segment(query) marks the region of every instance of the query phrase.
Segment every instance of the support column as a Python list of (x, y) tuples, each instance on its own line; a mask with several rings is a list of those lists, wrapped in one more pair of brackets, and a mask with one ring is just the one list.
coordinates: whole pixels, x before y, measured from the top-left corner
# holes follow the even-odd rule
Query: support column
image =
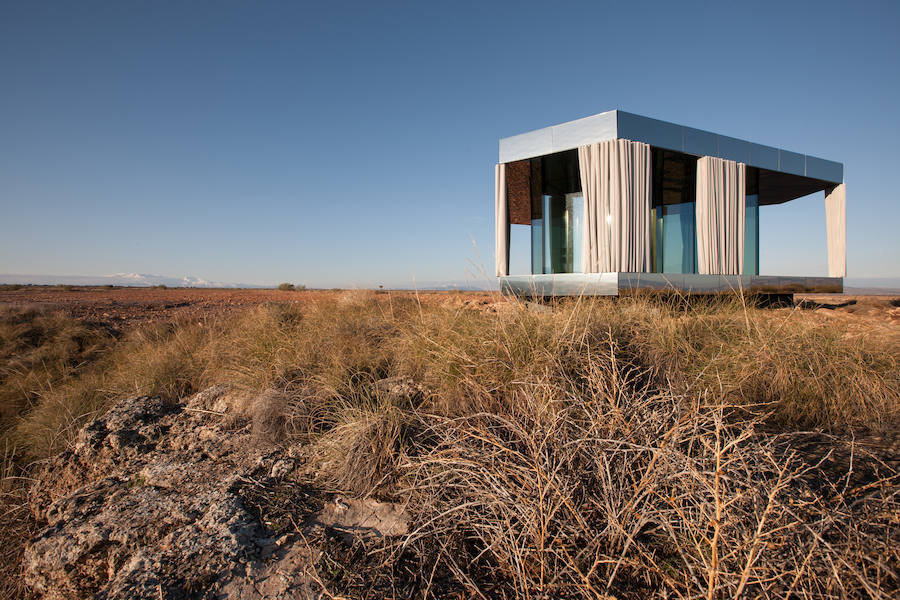
[(506, 165), (502, 163), (495, 166), (495, 269), (497, 277), (507, 276), (509, 268), (509, 238), (510, 232), (506, 184)]
[(826, 190), (825, 200), (828, 259), (828, 271), (830, 277), (846, 277), (846, 185), (842, 183)]

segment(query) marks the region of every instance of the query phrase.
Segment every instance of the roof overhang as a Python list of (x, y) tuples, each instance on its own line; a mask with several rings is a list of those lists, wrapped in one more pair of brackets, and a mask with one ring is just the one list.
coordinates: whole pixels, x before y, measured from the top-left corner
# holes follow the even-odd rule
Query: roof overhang
[(504, 163), (551, 154), (585, 145), (618, 138), (647, 143), (652, 146), (699, 156), (712, 156), (744, 163), (760, 169), (760, 204), (775, 204), (816, 192), (843, 182), (843, 167), (841, 163), (760, 144), (617, 110), (613, 110), (573, 121), (501, 139), (499, 143), (499, 162)]

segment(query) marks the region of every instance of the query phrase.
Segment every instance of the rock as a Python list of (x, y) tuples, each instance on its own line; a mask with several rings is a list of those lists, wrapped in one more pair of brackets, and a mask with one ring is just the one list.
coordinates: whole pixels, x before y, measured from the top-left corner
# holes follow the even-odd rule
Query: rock
[(270, 477), (274, 479), (281, 479), (293, 471), (295, 467), (295, 461), (291, 458), (278, 460), (272, 467), (270, 473)]
[[(300, 467), (302, 454), (291, 447), (262, 448), (255, 442), (251, 423), (236, 431), (223, 420), (207, 413), (228, 407), (217, 404), (228, 392), (217, 386), (176, 404), (145, 396), (123, 400), (105, 415), (87, 424), (78, 434), (74, 448), (50, 460), (31, 491), (30, 503), (34, 515), (46, 525), (27, 545), (23, 562), (24, 580), (36, 597), (51, 599), (95, 597), (103, 599), (191, 597), (204, 598), (318, 598), (322, 591), (315, 569), (319, 552), (305, 540), (316, 538), (315, 531), (329, 529), (350, 540), (354, 537), (371, 539), (407, 533), (409, 519), (402, 507), (369, 499), (327, 499), (325, 494), (288, 480)], [(277, 512), (280, 501), (293, 512)]]
[(409, 516), (402, 507), (394, 503), (380, 502), (371, 498), (357, 499), (348, 499), (338, 496), (332, 501), (326, 504), (325, 508), (317, 515), (316, 522), (331, 528), (335, 531), (340, 533), (349, 541), (355, 536), (365, 538), (403, 535), (407, 533), (409, 528)]
[(532, 312), (543, 313), (552, 313), (553, 311), (552, 307), (545, 304), (540, 303), (526, 300), (523, 303), (526, 309)]
[(186, 406), (188, 410), (205, 411), (224, 414), (231, 408), (231, 404), (227, 386), (217, 385), (200, 392), (196, 394), (187, 400)]
[(409, 378), (399, 377), (391, 377), (378, 380), (373, 383), (369, 386), (369, 393), (378, 398), (383, 400), (396, 401), (407, 401), (415, 403), (421, 400), (427, 395), (427, 391), (425, 387)]

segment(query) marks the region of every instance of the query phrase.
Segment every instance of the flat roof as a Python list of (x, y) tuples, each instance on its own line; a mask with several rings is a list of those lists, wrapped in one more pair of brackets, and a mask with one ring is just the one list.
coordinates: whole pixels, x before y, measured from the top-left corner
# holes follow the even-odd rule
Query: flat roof
[(712, 156), (735, 161), (774, 172), (800, 176), (824, 182), (843, 183), (843, 163), (798, 153), (634, 114), (619, 110), (612, 110), (603, 113), (505, 138), (499, 139), (499, 162), (504, 163), (541, 156), (607, 140), (621, 138), (646, 143), (652, 146), (699, 156)]

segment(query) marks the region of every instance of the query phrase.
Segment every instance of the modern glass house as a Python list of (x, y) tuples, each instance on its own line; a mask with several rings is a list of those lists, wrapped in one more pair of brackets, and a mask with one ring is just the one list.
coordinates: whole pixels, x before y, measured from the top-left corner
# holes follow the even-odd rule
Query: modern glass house
[[(549, 296), (578, 294), (615, 295), (624, 290), (669, 288), (698, 294), (737, 289), (764, 293), (841, 292), (846, 269), (845, 194), (843, 164), (616, 110), (502, 139), (495, 171), (496, 271), (503, 291), (523, 295)], [(829, 277), (769, 276), (759, 273), (759, 207), (782, 203), (824, 190), (825, 198)], [(510, 225), (530, 226), (530, 273), (509, 273)]]

